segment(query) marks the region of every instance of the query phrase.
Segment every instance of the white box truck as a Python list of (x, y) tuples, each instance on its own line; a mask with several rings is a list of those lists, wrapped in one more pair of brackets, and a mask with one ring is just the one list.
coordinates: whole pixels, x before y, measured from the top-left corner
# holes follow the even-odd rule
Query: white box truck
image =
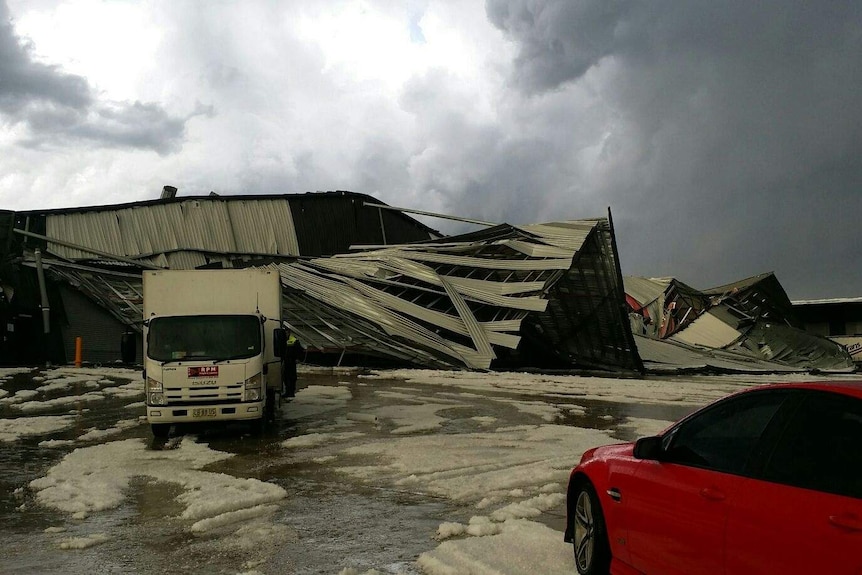
[(282, 291), (278, 271), (272, 268), (241, 269), (144, 271), (143, 277), (143, 297), (144, 373), (147, 418), (155, 437), (167, 437), (171, 424), (180, 423), (244, 420), (264, 426), (267, 418), (273, 414), (276, 394), (281, 389), (281, 366), (279, 358), (285, 342), (285, 332), (282, 328)]

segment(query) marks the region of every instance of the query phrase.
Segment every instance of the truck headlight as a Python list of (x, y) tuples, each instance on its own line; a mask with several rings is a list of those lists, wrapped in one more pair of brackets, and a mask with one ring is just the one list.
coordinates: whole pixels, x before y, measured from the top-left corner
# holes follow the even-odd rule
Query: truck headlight
[(148, 405), (167, 405), (166, 397), (164, 393), (163, 382), (157, 381), (147, 376), (145, 390), (146, 401)]
[(262, 398), (261, 389), (263, 380), (261, 372), (244, 381), (244, 401), (258, 401)]
[(253, 388), (260, 388), (262, 383), (262, 374), (259, 373), (247, 379), (244, 383), (246, 389)]
[(147, 401), (148, 405), (154, 406), (159, 405), (167, 405), (166, 399), (164, 393), (160, 392), (153, 392), (147, 394)]
[(149, 392), (163, 392), (163, 383), (159, 381), (154, 380), (153, 378), (147, 377), (146, 384), (146, 390), (149, 394)]

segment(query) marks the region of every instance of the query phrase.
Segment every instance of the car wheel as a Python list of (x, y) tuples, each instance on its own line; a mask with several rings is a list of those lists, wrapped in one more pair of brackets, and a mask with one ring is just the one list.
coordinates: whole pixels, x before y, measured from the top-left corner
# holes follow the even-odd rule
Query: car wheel
[(171, 424), (167, 423), (163, 423), (159, 424), (153, 423), (155, 424), (151, 424), (151, 430), (154, 437), (159, 438), (167, 438), (169, 434)]
[(606, 528), (600, 504), (594, 488), (589, 482), (584, 481), (578, 489), (573, 520), (573, 542), (575, 561), (577, 570), (580, 575), (608, 575), (611, 557)]

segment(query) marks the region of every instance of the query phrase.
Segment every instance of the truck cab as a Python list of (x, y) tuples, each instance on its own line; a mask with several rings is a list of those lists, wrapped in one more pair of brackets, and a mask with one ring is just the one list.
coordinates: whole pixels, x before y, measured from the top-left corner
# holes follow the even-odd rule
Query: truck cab
[(277, 389), (281, 386), (279, 344), (284, 337), (281, 327), (281, 285), (276, 271), (255, 268), (243, 270), (207, 270), (146, 272), (144, 282), (144, 368), (147, 417), (155, 436), (167, 436), (171, 424), (210, 422), (233, 420), (260, 420), (261, 427), (273, 412)]

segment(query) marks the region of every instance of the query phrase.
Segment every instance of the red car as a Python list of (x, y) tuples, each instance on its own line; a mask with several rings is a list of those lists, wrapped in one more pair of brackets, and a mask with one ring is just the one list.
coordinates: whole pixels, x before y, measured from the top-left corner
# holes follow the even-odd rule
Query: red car
[(829, 383), (765, 385), (723, 398), (686, 417), (658, 436), (642, 438), (635, 442), (589, 449), (571, 475), (568, 488), (566, 541), (573, 543), (577, 571), (582, 575), (614, 574), (711, 575), (862, 575), (862, 382)]

